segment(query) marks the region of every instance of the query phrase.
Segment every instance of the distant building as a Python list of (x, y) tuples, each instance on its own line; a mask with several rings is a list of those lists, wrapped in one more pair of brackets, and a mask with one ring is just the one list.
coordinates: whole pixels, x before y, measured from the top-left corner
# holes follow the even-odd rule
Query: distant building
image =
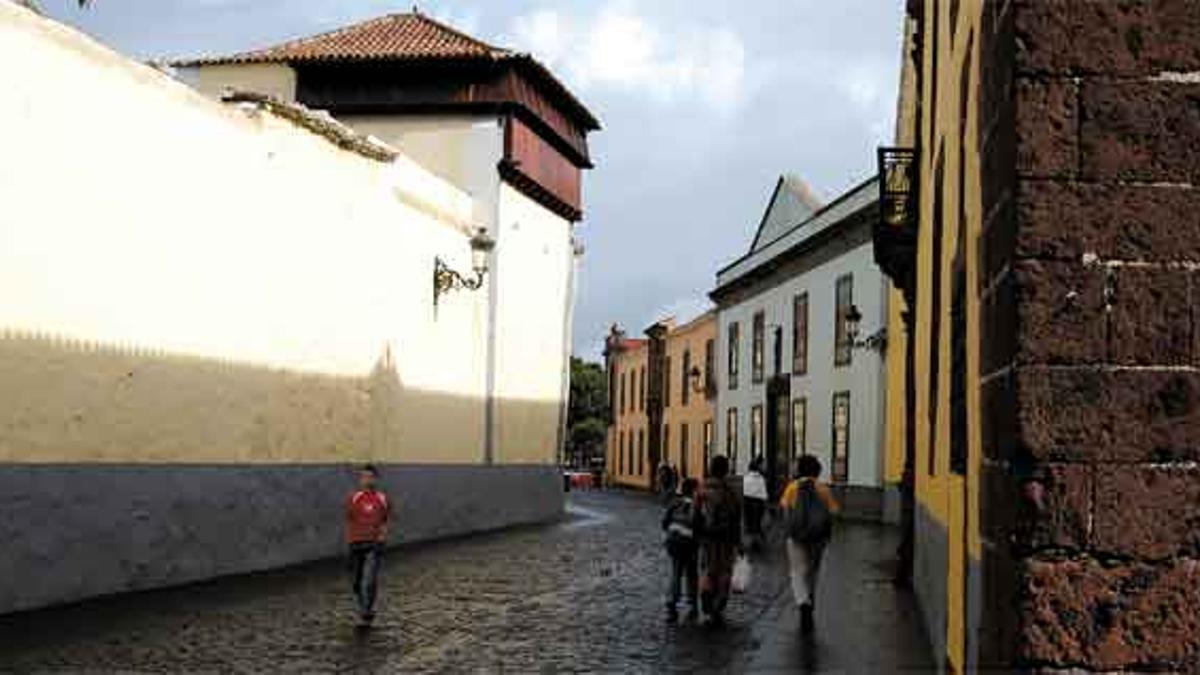
[[(777, 491), (791, 475), (796, 457), (809, 453), (820, 458), (828, 478), (839, 488), (851, 511), (874, 517), (895, 518), (895, 498), (885, 499), (885, 487), (899, 481), (900, 461), (885, 454), (882, 431), (884, 386), (882, 346), (886, 316), (886, 282), (872, 259), (871, 228), (877, 214), (878, 182), (872, 177), (825, 206), (818, 205), (801, 181), (786, 177), (778, 181), (749, 252), (720, 271), (711, 297), (717, 305), (717, 348), (716, 451), (729, 455), (737, 472), (744, 472), (754, 457), (762, 456), (770, 484)], [(860, 314), (865, 328), (857, 341), (848, 332), (846, 319), (853, 311)]]
[(647, 410), (647, 385), (650, 375), (649, 340), (628, 337), (615, 325), (606, 342), (605, 358), (611, 413), (607, 436), (606, 476), (609, 484), (652, 489), (656, 461), (647, 453), (647, 435), (649, 428)]
[(606, 364), (609, 380), (609, 398), (612, 410), (607, 442), (608, 453), (607, 472), (612, 483), (645, 489), (656, 488), (658, 465), (663, 462), (672, 466), (680, 477), (704, 478), (713, 446), (713, 399), (716, 393), (714, 365), (716, 320), (715, 312), (709, 311), (681, 326), (676, 326), (673, 319), (664, 319), (646, 329), (644, 339), (629, 338), (615, 325), (606, 340)]

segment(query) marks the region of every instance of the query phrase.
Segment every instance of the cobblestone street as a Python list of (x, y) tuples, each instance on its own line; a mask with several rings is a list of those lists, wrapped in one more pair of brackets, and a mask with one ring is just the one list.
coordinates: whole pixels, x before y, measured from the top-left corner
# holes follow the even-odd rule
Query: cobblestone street
[(0, 619), (0, 671), (98, 670), (263, 672), (270, 671), (573, 671), (644, 672), (675, 671), (790, 672), (813, 670), (840, 672), (888, 672), (931, 668), (915, 606), (889, 584), (886, 561), (896, 545), (893, 532), (868, 525), (844, 524), (826, 556), (817, 637), (801, 643), (779, 551), (760, 559), (751, 590), (731, 602), (730, 626), (720, 632), (689, 624), (667, 625), (662, 607), (666, 559), (660, 544), (658, 503), (642, 495), (572, 492), (568, 516), (563, 523), (393, 551), (385, 563), (379, 620), (369, 633), (354, 630), (347, 581), (340, 563), (329, 561), (283, 571), (221, 580), (177, 589), (120, 597)]

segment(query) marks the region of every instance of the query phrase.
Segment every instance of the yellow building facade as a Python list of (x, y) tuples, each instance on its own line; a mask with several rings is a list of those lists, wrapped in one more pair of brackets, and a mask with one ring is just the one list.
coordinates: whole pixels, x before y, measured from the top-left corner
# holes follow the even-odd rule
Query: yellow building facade
[(632, 339), (622, 337), (610, 337), (609, 352), (609, 398), (612, 413), (607, 438), (606, 478), (609, 484), (646, 489), (652, 488), (655, 466), (648, 456), (647, 441), (649, 427), (647, 411), (647, 385), (649, 374), (649, 342), (644, 339)]
[(709, 311), (678, 327), (672, 318), (660, 321), (647, 328), (644, 338), (629, 338), (616, 325), (606, 340), (606, 362), (611, 418), (608, 432), (606, 474), (610, 484), (641, 489), (656, 489), (658, 467), (664, 463), (672, 467), (680, 478), (704, 478), (713, 445), (714, 431), (716, 312)]
[(714, 434), (714, 403), (716, 395), (715, 350), (717, 321), (715, 311), (710, 311), (683, 325), (666, 331), (664, 382), (670, 383), (664, 387), (662, 434), (663, 459), (675, 469), (680, 478), (704, 478), (712, 451)]

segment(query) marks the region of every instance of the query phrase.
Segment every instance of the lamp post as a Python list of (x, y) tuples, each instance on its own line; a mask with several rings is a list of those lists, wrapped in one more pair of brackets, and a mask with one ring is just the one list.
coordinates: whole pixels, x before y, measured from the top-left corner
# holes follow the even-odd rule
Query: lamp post
[(451, 268), (439, 257), (435, 257), (433, 276), (433, 298), (435, 311), (438, 305), (440, 297), (452, 290), (477, 290), (482, 286), (488, 269), (488, 256), (495, 246), (495, 242), (483, 228), (479, 228), (470, 240), (473, 278), (469, 278)]

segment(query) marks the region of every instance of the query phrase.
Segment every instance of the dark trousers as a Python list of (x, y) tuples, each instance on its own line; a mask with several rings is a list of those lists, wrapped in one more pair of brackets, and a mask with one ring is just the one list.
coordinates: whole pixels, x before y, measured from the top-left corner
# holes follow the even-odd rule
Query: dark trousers
[(667, 608), (672, 609), (676, 608), (682, 594), (684, 581), (686, 580), (686, 589), (689, 606), (693, 609), (697, 608), (698, 580), (698, 547), (694, 544), (667, 545), (671, 560), (671, 577), (668, 592)]
[(744, 507), (745, 523), (747, 534), (757, 538), (762, 536), (762, 524), (766, 503), (764, 500), (753, 498), (744, 498)]
[(352, 588), (359, 613), (365, 616), (372, 614), (376, 596), (378, 575), (383, 553), (383, 544), (375, 542), (355, 542), (350, 545), (350, 561), (353, 584)]

